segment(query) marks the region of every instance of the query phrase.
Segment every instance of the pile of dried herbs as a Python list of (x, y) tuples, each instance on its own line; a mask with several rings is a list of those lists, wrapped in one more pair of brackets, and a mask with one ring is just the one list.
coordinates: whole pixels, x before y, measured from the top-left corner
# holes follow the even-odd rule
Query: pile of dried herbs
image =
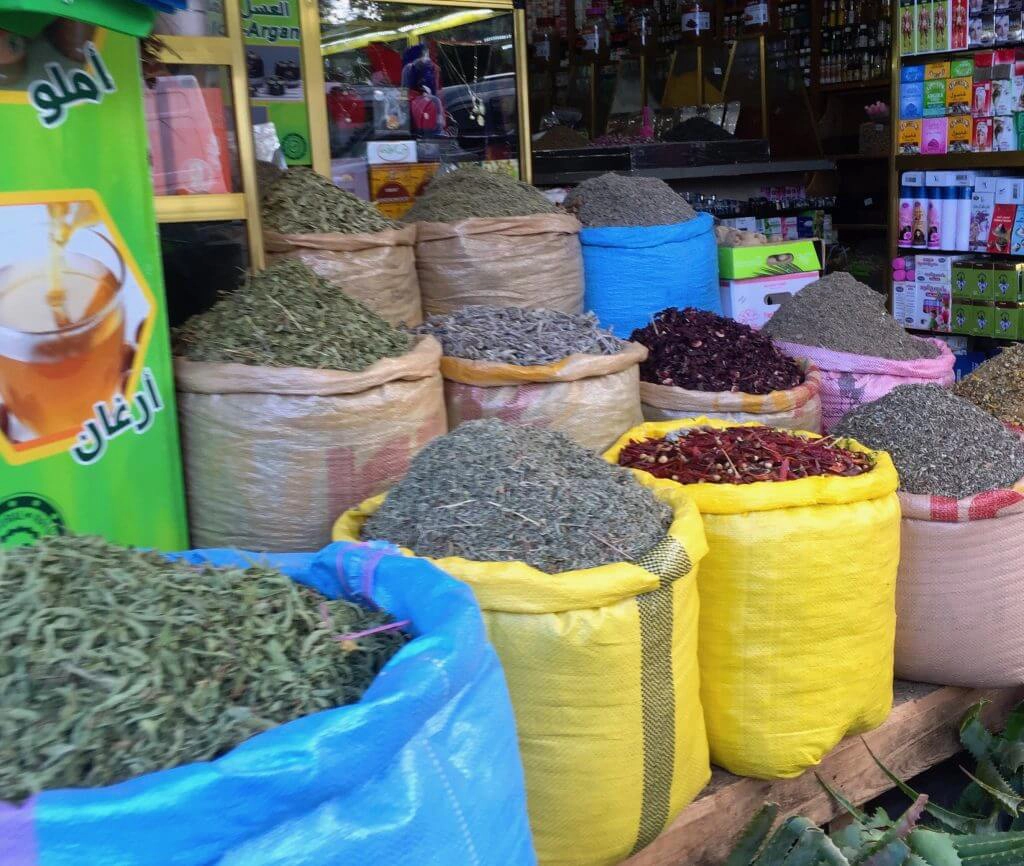
[(740, 485), (763, 481), (780, 482), (818, 476), (853, 477), (870, 471), (876, 462), (872, 454), (853, 451), (839, 444), (832, 438), (811, 438), (767, 427), (745, 427), (719, 428), (692, 427), (674, 431), (663, 438), (629, 442), (618, 455), (619, 465), (648, 472), (656, 477), (676, 481), (683, 484), (708, 483)]
[(506, 174), (472, 166), (467, 166), (436, 176), (402, 219), (404, 223), (423, 222), (438, 222), (449, 223), (470, 218), (494, 218), (552, 213), (558, 209), (538, 189), (526, 183), (518, 181)]
[(959, 499), (992, 489), (1010, 487), (1024, 476), (1024, 444), (995, 418), (968, 401), (937, 385), (912, 384), (897, 387), (876, 401), (859, 406), (845, 416), (832, 433), (836, 436), (849, 436), (869, 447), (890, 452), (899, 476), (901, 488), (909, 493), (939, 495)]
[(840, 352), (898, 360), (909, 360), (938, 357), (939, 350), (933, 343), (913, 337), (885, 310), (885, 297), (844, 272), (833, 272), (810, 284), (785, 300), (761, 331), (776, 340), (829, 349)]
[(386, 662), (408, 639), (397, 627), (361, 637), (358, 633), (392, 622), (386, 613), (323, 598), (270, 568), (257, 565), (249, 568), (196, 566), (87, 537), (53, 537), (32, 546), (0, 551), (0, 800), (18, 800), (47, 788), (104, 786), (158, 770), (216, 758), (257, 733), (308, 714), (357, 702)]
[(187, 320), (174, 333), (175, 353), (195, 361), (231, 362), (251, 365), (280, 367), (289, 366), (359, 372), (382, 358), (402, 356), (412, 348), (413, 337), (393, 327), (376, 314), (319, 277), (298, 259), (280, 259), (264, 271), (250, 276), (237, 290), (224, 295), (212, 308)]
[(670, 225), (688, 221), (696, 217), (696, 211), (663, 181), (657, 178), (622, 176), (610, 173), (584, 181), (572, 190), (565, 199), (565, 208), (575, 214), (582, 224), (589, 227)]
[(954, 392), (990, 413), (1003, 422), (1024, 427), (1024, 344), (1018, 343), (1005, 348), (996, 356), (986, 361), (954, 386)]
[(647, 347), (650, 355), (640, 366), (641, 379), (646, 382), (706, 392), (738, 392), (761, 395), (795, 387), (801, 383), (803, 376), (796, 362), (776, 348), (771, 340), (748, 326), (703, 310), (669, 308), (654, 315), (650, 324), (633, 332), (630, 339)]
[(337, 187), (330, 181), (311, 169), (303, 167), (292, 167), (265, 188), (262, 197), (262, 221), (266, 228), (285, 234), (325, 233), (346, 234), (374, 233), (388, 229), (399, 228), (398, 224), (384, 217), (375, 206)]
[(413, 460), (408, 474), (390, 491), (380, 509), (364, 524), (362, 538), (386, 540), (408, 548), (417, 554), (437, 558), (455, 556), (481, 561), (522, 561), (542, 571), (554, 573), (637, 559), (661, 540), (672, 521), (671, 509), (639, 484), (628, 471), (612, 465), (561, 434), (536, 428), (514, 426), (498, 420), (470, 421), (427, 445)]
[(442, 344), (445, 356), (526, 366), (555, 362), (573, 354), (612, 355), (622, 351), (625, 343), (600, 327), (594, 314), (576, 315), (552, 310), (470, 305), (448, 314), (429, 316), (426, 322), (414, 329), (414, 333), (434, 335)]

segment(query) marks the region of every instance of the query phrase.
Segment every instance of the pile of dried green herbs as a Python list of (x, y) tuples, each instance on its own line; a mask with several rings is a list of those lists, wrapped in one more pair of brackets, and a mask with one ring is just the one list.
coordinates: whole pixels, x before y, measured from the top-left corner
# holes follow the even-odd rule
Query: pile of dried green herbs
[(324, 280), (297, 259), (279, 259), (266, 270), (248, 277), (243, 286), (225, 295), (210, 309), (189, 319), (174, 332), (175, 352), (191, 360), (279, 367), (287, 366), (360, 372), (382, 358), (404, 355), (413, 345), (413, 336), (392, 326), (368, 308)]
[(481, 561), (522, 561), (548, 574), (637, 559), (661, 540), (672, 521), (672, 510), (639, 484), (628, 470), (612, 465), (559, 433), (492, 420), (470, 421), (427, 445), (413, 460), (408, 474), (390, 491), (380, 509), (363, 525), (363, 538), (391, 541), (421, 555), (437, 558), (455, 556)]
[(1014, 344), (1002, 350), (999, 354), (983, 363), (954, 386), (954, 392), (995, 416), (999, 420), (1019, 427), (1024, 425), (1024, 344)]
[(388, 229), (399, 228), (398, 224), (384, 217), (375, 206), (341, 189), (311, 169), (303, 167), (292, 167), (282, 174), (264, 190), (262, 198), (262, 221), (266, 228), (286, 234), (324, 233), (345, 234), (374, 233)]
[(354, 634), (391, 622), (387, 613), (368, 610), (343, 601), (328, 601), (269, 567), (255, 565), (249, 568), (196, 566), (87, 537), (53, 537), (34, 546), (0, 550), (0, 800), (16, 801), (47, 788), (104, 786), (157, 770), (215, 758), (256, 734), (302, 716), (358, 701), (383, 666), (408, 638), (397, 628), (359, 637)]
[(526, 183), (518, 181), (506, 174), (468, 165), (436, 176), (402, 219), (404, 223), (423, 222), (440, 222), (449, 223), (470, 218), (494, 218), (552, 213), (558, 209), (538, 189)]

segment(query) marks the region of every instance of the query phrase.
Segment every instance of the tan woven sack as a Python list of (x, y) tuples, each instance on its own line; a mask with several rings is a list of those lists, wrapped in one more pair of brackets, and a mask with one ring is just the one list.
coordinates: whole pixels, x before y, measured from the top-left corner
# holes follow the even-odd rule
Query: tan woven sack
[(497, 418), (511, 423), (540, 427), (561, 432), (585, 447), (601, 452), (615, 442), (621, 434), (641, 422), (638, 364), (646, 358), (647, 349), (640, 344), (628, 343), (621, 352), (610, 356), (575, 354), (553, 364), (530, 366), (468, 360), (445, 356), (441, 361), (449, 430), (467, 421), (485, 418)]
[(574, 314), (582, 312), (584, 285), (582, 256), (579, 240), (580, 223), (574, 217), (563, 214), (541, 214), (530, 216), (499, 218), (473, 218), (451, 223), (422, 222), (417, 224), (416, 259), (424, 315), (441, 314), (472, 304), (551, 309)]
[(902, 548), (897, 585), (897, 625), (895, 667), (897, 676), (911, 680), (966, 687), (998, 687), (1024, 684), (1024, 554), (1019, 543), (1024, 534), (1024, 479), (1012, 489), (998, 489), (960, 500), (899, 492), (902, 510)]
[(418, 325), (423, 320), (415, 258), (415, 227), (409, 226), (403, 228), (362, 234), (282, 234), (270, 231), (264, 232), (264, 242), (270, 256), (292, 256), (298, 258), (325, 280), (336, 286), (348, 295), (361, 301), (392, 325)]
[(233, 547), (262, 551), (316, 550), (330, 541), (332, 524), (339, 513), (388, 488), (407, 471), (410, 461), (431, 439), (446, 432), (442, 379), (439, 371), (440, 345), (433, 337), (423, 337), (406, 356), (381, 359), (361, 373), (175, 360), (178, 400), (185, 464), (192, 545), (198, 547)]
[(821, 372), (805, 359), (797, 359), (805, 380), (794, 388), (776, 391), (762, 395), (728, 392), (704, 392), (640, 381), (640, 390), (643, 414), (646, 421), (667, 421), (701, 416), (739, 422), (756, 422), (772, 427), (821, 433)]

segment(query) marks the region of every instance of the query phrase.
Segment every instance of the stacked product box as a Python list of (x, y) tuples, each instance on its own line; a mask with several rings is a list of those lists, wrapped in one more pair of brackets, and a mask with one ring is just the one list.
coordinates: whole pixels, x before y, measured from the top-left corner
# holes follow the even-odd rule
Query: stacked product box
[(951, 274), (952, 257), (945, 255), (920, 255), (899, 257), (893, 261), (893, 284), (892, 315), (907, 328), (941, 333), (950, 331), (952, 299)]
[(951, 329), (953, 333), (1017, 340), (1024, 339), (1024, 264), (1009, 261), (965, 256), (953, 260), (951, 271), (952, 291)]
[(820, 210), (809, 210), (798, 215), (759, 217), (757, 216), (720, 218), (719, 223), (725, 226), (764, 234), (771, 243), (819, 238), (829, 239), (832, 233), (831, 214)]
[(1024, 149), (1024, 47), (981, 51), (958, 59), (901, 67), (898, 139), (899, 152), (905, 154), (935, 154), (973, 152), (1011, 151)]
[[(964, 49), (969, 48), (969, 28), (971, 17), (971, 5), (978, 5), (981, 0), (905, 0), (899, 0), (899, 51), (904, 56), (916, 54)], [(993, 4), (997, 0), (985, 0)]]
[(814, 243), (808, 239), (794, 242), (740, 247), (718, 247), (721, 302), (725, 316), (758, 328), (767, 323), (781, 302), (820, 277), (820, 263)]

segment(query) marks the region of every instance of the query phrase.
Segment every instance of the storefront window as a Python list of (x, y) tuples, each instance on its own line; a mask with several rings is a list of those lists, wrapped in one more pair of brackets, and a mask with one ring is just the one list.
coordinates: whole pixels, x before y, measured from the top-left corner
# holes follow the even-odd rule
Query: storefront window
[(375, 183), (404, 188), (411, 197), (439, 164), (464, 161), (498, 163), (518, 174), (519, 133), (513, 11), (397, 3), (368, 3), (358, 6), (345, 0), (321, 0), (321, 39), (332, 164), (336, 182), (351, 187), (351, 176), (366, 177), (373, 201)]

